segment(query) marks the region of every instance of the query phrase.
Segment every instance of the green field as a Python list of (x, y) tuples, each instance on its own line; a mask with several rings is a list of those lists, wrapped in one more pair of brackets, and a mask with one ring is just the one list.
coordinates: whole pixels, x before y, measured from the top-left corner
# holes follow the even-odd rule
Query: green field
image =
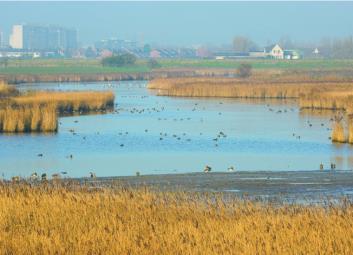
[[(0, 74), (54, 74), (89, 74), (112, 73), (135, 73), (148, 72), (153, 70), (147, 66), (147, 61), (143, 60), (139, 60), (135, 65), (126, 67), (103, 67), (98, 60), (61, 59), (32, 59), (30, 60), (9, 60), (8, 64), (5, 68), (0, 62)], [(330, 69), (334, 70), (339, 69), (353, 69), (353, 60), (328, 60), (319, 59), (315, 60), (311, 59), (303, 60), (227, 60), (193, 59), (171, 59), (165, 60), (158, 60), (162, 68), (221, 68), (228, 69), (237, 68), (241, 63), (246, 62), (251, 64), (254, 69)]]

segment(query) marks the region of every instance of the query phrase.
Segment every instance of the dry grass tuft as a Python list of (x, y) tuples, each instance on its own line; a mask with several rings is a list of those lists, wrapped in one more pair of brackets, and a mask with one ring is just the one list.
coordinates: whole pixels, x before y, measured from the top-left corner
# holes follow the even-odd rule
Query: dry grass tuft
[(221, 195), (213, 195), (177, 192), (155, 192), (144, 190), (114, 189), (91, 189), (87, 187), (66, 187), (56, 188), (45, 186), (33, 187), (18, 184), (0, 187), (0, 254), (7, 254), (322, 254), (349, 254), (353, 249), (353, 229), (351, 223), (353, 219), (353, 206), (349, 203), (339, 206), (324, 207), (291, 205), (277, 206), (233, 199), (224, 200)]

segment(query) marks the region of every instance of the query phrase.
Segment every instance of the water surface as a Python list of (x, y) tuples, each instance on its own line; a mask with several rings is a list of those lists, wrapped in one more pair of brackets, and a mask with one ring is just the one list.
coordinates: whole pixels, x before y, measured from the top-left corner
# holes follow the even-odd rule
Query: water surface
[[(146, 89), (147, 81), (126, 81), (109, 83), (51, 83), (21, 85), (21, 89), (80, 90), (113, 90), (116, 94), (116, 112), (100, 115), (73, 116), (60, 118), (59, 132), (55, 134), (32, 134), (0, 135), (0, 172), (6, 178), (16, 175), (27, 176), (34, 171), (50, 173), (66, 171), (70, 177), (78, 177), (87, 176), (90, 171), (94, 171), (98, 176), (111, 176), (134, 175), (138, 171), (142, 174), (201, 172), (206, 164), (212, 166), (212, 171), (226, 171), (229, 166), (234, 166), (236, 170), (270, 170), (274, 171), (285, 170), (317, 170), (321, 161), (327, 169), (332, 161), (337, 164), (337, 170), (349, 170), (353, 168), (353, 147), (349, 145), (335, 146), (329, 140), (331, 124), (329, 114), (319, 114), (313, 115), (299, 112), (295, 100), (290, 102), (210, 98), (206, 99), (161, 97)], [(41, 152), (44, 157), (37, 157)]]

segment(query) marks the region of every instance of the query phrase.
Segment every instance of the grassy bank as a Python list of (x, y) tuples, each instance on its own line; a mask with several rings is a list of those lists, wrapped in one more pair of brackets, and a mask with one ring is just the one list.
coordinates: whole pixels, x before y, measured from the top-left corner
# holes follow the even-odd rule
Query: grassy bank
[(353, 248), (353, 229), (351, 225), (353, 218), (353, 207), (349, 202), (335, 206), (301, 206), (297, 205), (277, 206), (230, 198), (226, 199), (220, 195), (194, 193), (149, 191), (144, 189), (123, 189), (118, 187), (98, 189), (92, 187), (69, 184), (58, 187), (44, 185), (31, 188), (25, 184), (0, 185), (0, 253), (5, 254), (235, 254), (349, 254)]
[[(3, 91), (15, 91), (12, 94), (6, 93), (7, 96), (3, 96), (0, 100), (0, 132), (56, 132), (58, 128), (58, 115), (77, 112), (81, 114), (82, 113), (93, 111), (101, 111), (113, 108), (114, 106), (114, 93), (109, 91), (101, 92), (92, 91), (58, 92), (49, 92), (45, 91), (27, 92), (21, 93), (11, 86), (7, 85), (3, 85)], [(1, 94), (1, 86), (0, 88), (0, 96)]]
[[(135, 65), (126, 67), (103, 67), (99, 60), (61, 59), (34, 59), (30, 60), (10, 60), (7, 67), (0, 67), (0, 74), (6, 75), (23, 74), (78, 74), (121, 73), (134, 73), (149, 72), (153, 70), (148, 65), (148, 60), (138, 60)], [(225, 60), (203, 59), (158, 59), (160, 66), (155, 70), (185, 68), (193, 68), (200, 69), (204, 68), (227, 69), (233, 69), (238, 68), (241, 63), (250, 63), (254, 69), (268, 69), (291, 70), (299, 69), (300, 70), (310, 70), (314, 69), (335, 70), (339, 69), (349, 70), (353, 70), (353, 60), (328, 60), (320, 59), (286, 60)]]

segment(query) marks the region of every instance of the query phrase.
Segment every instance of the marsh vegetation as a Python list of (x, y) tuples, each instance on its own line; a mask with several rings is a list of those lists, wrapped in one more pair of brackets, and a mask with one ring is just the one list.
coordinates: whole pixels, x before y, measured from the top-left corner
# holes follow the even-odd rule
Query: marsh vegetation
[(0, 132), (56, 132), (58, 128), (58, 118), (59, 114), (82, 113), (93, 111), (104, 111), (113, 108), (114, 104), (114, 95), (111, 91), (99, 92), (90, 91), (70, 92), (36, 91), (20, 93), (15, 87), (9, 85), (3, 84), (0, 88)]
[[(344, 112), (347, 125), (343, 124), (342, 117), (338, 122), (337, 118), (333, 123), (332, 142), (353, 142), (349, 137), (353, 137), (351, 123), (351, 118), (353, 111), (353, 79), (349, 76), (342, 75), (336, 76), (330, 73), (326, 73), (319, 75), (315, 75), (305, 72), (296, 73), (288, 72), (266, 72), (262, 74), (258, 73), (248, 78), (219, 78), (215, 77), (193, 78), (179, 78), (157, 79), (151, 81), (147, 88), (158, 90), (158, 95), (165, 96), (198, 97), (224, 97), (235, 98), (258, 99), (296, 99), (301, 109), (320, 110), (329, 110), (335, 112)], [(348, 136), (344, 135), (347, 129)]]
[(351, 225), (353, 218), (353, 205), (348, 201), (343, 201), (337, 204), (328, 203), (322, 206), (306, 205), (274, 205), (262, 202), (225, 196), (221, 194), (159, 191), (142, 188), (123, 188), (116, 184), (106, 188), (89, 184), (81, 185), (71, 182), (54, 181), (32, 186), (22, 183), (0, 184), (0, 253), (5, 254), (171, 254), (238, 254), (317, 254), (323, 251), (327, 254), (349, 254), (353, 248), (353, 229)]

